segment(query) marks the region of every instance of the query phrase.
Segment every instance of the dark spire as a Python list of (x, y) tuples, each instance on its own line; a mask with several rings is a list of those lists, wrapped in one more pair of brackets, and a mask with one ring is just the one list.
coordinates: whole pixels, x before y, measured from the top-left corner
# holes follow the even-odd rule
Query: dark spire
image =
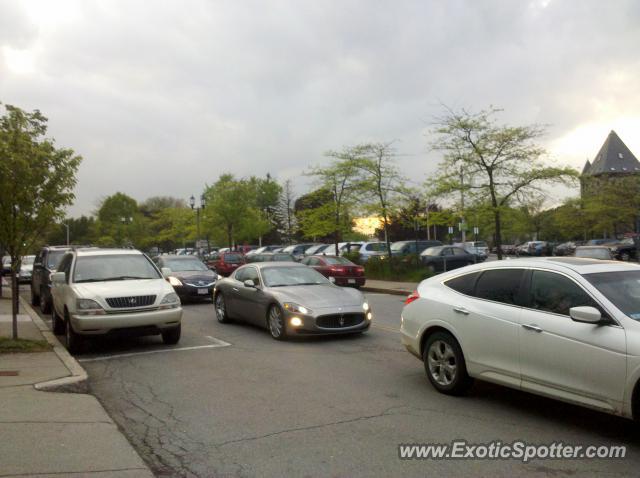
[(583, 174), (588, 175), (613, 174), (623, 174), (640, 173), (640, 163), (626, 145), (622, 141), (613, 129), (609, 134), (590, 166), (588, 160), (583, 170)]

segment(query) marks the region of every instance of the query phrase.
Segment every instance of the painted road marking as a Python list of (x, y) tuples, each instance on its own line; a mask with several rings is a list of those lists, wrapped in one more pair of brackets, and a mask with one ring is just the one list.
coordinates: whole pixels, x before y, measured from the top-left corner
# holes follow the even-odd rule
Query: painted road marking
[(372, 324), (371, 327), (383, 330), (389, 332), (400, 333), (400, 329), (397, 329), (392, 327), (376, 324)]
[(162, 349), (147, 351), (128, 353), (116, 354), (82, 359), (78, 359), (79, 362), (91, 362), (108, 360), (143, 355), (172, 352), (188, 351), (195, 350), (217, 348), (230, 346), (231, 344), (218, 339), (213, 339), (216, 343), (208, 345), (184, 347), (168, 349)]

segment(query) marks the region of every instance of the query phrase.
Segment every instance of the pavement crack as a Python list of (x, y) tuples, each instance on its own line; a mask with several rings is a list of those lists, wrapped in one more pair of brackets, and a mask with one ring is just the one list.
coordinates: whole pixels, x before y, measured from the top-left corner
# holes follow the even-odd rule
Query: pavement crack
[(286, 429), (271, 433), (222, 442), (212, 445), (218, 448), (233, 444), (264, 439), (288, 433), (318, 429), (339, 425), (374, 419), (398, 413), (391, 413), (391, 411), (402, 407), (391, 407), (378, 414), (369, 415), (326, 423)]

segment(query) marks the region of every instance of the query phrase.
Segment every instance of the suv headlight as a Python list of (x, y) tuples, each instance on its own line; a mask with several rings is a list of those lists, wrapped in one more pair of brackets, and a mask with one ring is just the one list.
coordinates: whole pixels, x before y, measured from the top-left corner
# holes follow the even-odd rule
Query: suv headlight
[(165, 296), (160, 303), (160, 309), (166, 309), (175, 308), (179, 306), (180, 302), (179, 298), (177, 294), (173, 292), (166, 294)]
[(168, 279), (169, 283), (173, 286), (181, 286), (183, 285), (181, 281), (176, 277), (174, 276), (170, 276)]
[(77, 299), (77, 310), (79, 314), (86, 315), (104, 315), (105, 311), (99, 303), (94, 300), (90, 299)]
[(288, 303), (283, 303), (283, 306), (286, 311), (293, 313), (297, 313), (305, 315), (309, 315), (313, 313), (312, 312), (311, 310), (303, 306), (299, 305), (295, 303), (290, 303), (286, 302)]

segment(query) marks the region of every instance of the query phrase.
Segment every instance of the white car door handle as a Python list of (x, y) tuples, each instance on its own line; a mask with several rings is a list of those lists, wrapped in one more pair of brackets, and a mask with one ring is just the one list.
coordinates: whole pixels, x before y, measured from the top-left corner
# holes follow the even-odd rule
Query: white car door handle
[(531, 324), (522, 324), (522, 327), (528, 330), (534, 331), (540, 333), (543, 331), (541, 328), (535, 325)]
[(466, 308), (462, 307), (454, 307), (453, 310), (458, 313), (465, 314), (463, 315), (468, 315), (469, 313), (469, 312)]

